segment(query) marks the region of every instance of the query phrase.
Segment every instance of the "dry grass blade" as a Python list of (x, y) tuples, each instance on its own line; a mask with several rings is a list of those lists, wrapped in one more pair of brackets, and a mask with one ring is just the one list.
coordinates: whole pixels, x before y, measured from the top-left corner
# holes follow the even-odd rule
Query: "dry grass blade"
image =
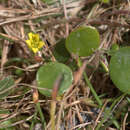
[[(130, 0), (112, 0), (107, 4), (97, 0), (0, 0), (0, 69), (1, 73), (0, 78), (0, 88), (3, 78), (11, 75), (15, 81), (15, 85), (0, 92), (2, 94), (8, 91), (12, 92), (4, 99), (0, 99), (0, 113), (2, 109), (10, 113), (0, 115), (0, 122), (11, 120), (10, 126), (14, 126), (21, 130), (28, 129), (37, 122), (42, 123), (39, 114), (35, 118), (36, 111), (32, 96), (32, 90), (37, 90), (37, 85), (33, 85), (32, 81), (36, 81), (36, 74), (40, 66), (50, 61), (54, 62), (59, 60), (54, 54), (53, 50), (59, 41), (63, 38), (65, 39), (69, 34), (72, 31), (76, 28), (85, 25), (94, 26), (99, 31), (100, 35), (101, 43), (98, 51), (89, 57), (81, 57), (82, 61), (84, 61), (81, 67), (77, 67), (77, 63), (74, 63), (76, 58), (71, 57), (63, 63), (72, 67), (74, 80), (68, 91), (63, 96), (61, 101), (57, 101), (56, 112), (55, 116), (57, 129), (61, 130), (62, 128), (70, 130), (81, 129), (87, 129), (91, 128), (95, 129), (96, 126), (102, 118), (103, 113), (106, 109), (120, 93), (115, 87), (110, 78), (109, 73), (105, 73), (102, 66), (99, 61), (102, 59), (107, 65), (108, 68), (111, 56), (109, 55), (109, 51), (112, 45), (115, 43), (121, 46), (129, 46), (130, 22)], [(45, 46), (40, 50), (42, 59), (41, 62), (37, 62), (33, 53), (26, 44), (29, 32), (39, 34), (41, 40), (45, 41)], [(117, 116), (114, 116), (118, 114), (116, 107), (120, 107), (120, 103), (124, 101), (125, 103), (124, 107), (128, 107), (127, 100), (123, 97), (113, 108), (112, 113), (116, 120), (123, 130), (128, 128), (128, 109), (124, 112), (122, 108), (119, 112), (124, 113)], [(99, 112), (93, 111), (99, 107), (95, 102), (93, 95), (82, 77), (84, 71), (87, 73), (95, 90), (98, 95), (101, 95), (101, 99), (106, 101)], [(50, 98), (44, 96), (39, 93), (39, 98), (40, 106), (47, 122), (46, 130), (50, 130)], [(53, 99), (56, 99), (56, 92), (61, 81), (59, 78), (55, 85), (57, 89), (54, 90)], [(115, 125), (113, 124), (106, 129), (117, 129)], [(103, 125), (108, 121), (112, 119), (108, 118)], [(110, 104), (105, 100), (110, 99)], [(49, 89), (40, 89), (44, 91)], [(86, 121), (89, 117), (91, 120)], [(91, 123), (95, 121), (94, 125)], [(121, 122), (122, 118), (124, 122)], [(33, 128), (35, 129), (35, 124)]]
[(3, 73), (3, 67), (7, 60), (8, 60), (7, 57), (9, 49), (9, 43), (10, 45), (9, 41), (5, 40), (4, 43), (2, 54), (1, 65), (1, 73)]

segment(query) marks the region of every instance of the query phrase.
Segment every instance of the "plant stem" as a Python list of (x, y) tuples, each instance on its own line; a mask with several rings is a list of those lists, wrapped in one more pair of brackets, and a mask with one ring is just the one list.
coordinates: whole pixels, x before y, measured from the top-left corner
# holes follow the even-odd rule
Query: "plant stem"
[(34, 115), (31, 125), (30, 130), (33, 130), (34, 128), (34, 124), (36, 120), (36, 115), (37, 117), (38, 110), (36, 108), (36, 113), (35, 111)]
[(90, 89), (92, 93), (100, 107), (102, 106), (102, 102), (95, 91), (88, 78), (86, 73), (85, 72), (83, 73), (84, 77), (85, 80), (88, 85), (88, 86)]
[(55, 115), (56, 105), (56, 101), (52, 100), (51, 103), (51, 108), (50, 112), (51, 118), (51, 130), (55, 130)]
[(44, 128), (45, 128), (45, 124), (46, 125), (44, 117), (41, 109), (39, 101), (38, 103), (37, 101), (36, 106), (38, 111), (40, 115), (41, 120), (43, 127)]
[[(102, 102), (95, 91), (93, 87), (88, 78), (87, 74), (85, 72), (83, 73), (84, 77), (85, 80), (88, 85), (88, 86), (90, 89), (93, 95), (101, 108), (102, 104)], [(78, 65), (79, 67), (83, 64), (82, 63), (79, 57), (78, 60)]]
[(103, 61), (100, 61), (100, 63), (107, 74), (109, 71), (109, 69), (108, 68)]

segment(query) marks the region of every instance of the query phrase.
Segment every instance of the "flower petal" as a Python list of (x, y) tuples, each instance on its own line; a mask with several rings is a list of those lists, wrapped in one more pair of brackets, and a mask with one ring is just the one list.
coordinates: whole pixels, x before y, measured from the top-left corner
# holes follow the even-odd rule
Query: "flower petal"
[(28, 36), (31, 41), (33, 37), (33, 33), (30, 32), (29, 34), (28, 32)]
[(45, 44), (43, 41), (39, 41), (38, 49), (39, 47), (39, 49), (43, 47)]
[(34, 34), (34, 37), (37, 42), (39, 42), (40, 38), (39, 34)]
[(35, 34), (30, 32), (29, 34), (28, 32), (28, 36), (29, 40), (26, 40), (26, 42), (29, 47), (30, 49), (31, 47), (31, 50), (35, 53), (37, 53), (38, 52), (40, 48), (41, 48), (46, 44), (42, 41), (40, 41), (40, 37), (39, 34)]
[(31, 41), (30, 40), (26, 40), (27, 45), (31, 48), (32, 48)]
[(40, 50), (37, 48), (32, 48), (32, 50), (35, 54), (36, 53)]

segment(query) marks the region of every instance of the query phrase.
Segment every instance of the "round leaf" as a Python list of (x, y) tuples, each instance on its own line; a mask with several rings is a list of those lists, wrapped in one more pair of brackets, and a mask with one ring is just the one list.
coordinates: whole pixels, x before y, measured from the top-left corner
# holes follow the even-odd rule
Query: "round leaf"
[[(63, 77), (62, 81), (61, 82), (60, 89), (59, 87), (58, 95), (62, 95), (69, 87), (72, 83), (73, 78), (71, 69), (65, 65), (61, 63), (55, 62), (50, 62), (46, 64), (41, 67), (40, 68), (37, 73), (37, 78), (38, 88), (40, 92), (41, 93), (46, 96), (51, 96), (52, 91), (54, 84), (58, 77), (58, 76), (62, 75)], [(39, 89), (41, 88), (44, 88), (44, 90)]]
[(98, 31), (93, 27), (89, 26), (84, 26), (82, 27), (81, 27), (70, 33), (71, 34), (67, 37), (66, 42), (66, 47), (70, 53), (73, 53), (78, 55), (79, 56), (87, 56), (91, 55), (94, 51), (94, 50), (98, 48), (100, 43), (100, 39)]
[(120, 49), (112, 56), (112, 57), (110, 61), (110, 76), (113, 82), (116, 86), (116, 87), (120, 89), (120, 91), (125, 92), (129, 94), (130, 94), (130, 47), (124, 47)]

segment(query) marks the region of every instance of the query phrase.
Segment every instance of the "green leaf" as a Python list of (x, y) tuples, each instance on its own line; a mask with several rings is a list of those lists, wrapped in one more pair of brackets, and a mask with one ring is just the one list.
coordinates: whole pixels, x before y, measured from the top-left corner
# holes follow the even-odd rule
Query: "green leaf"
[(24, 71), (20, 69), (16, 69), (15, 72), (16, 75), (20, 77), (21, 76), (24, 74)]
[(73, 53), (78, 55), (79, 56), (89, 56), (98, 48), (100, 43), (100, 39), (98, 31), (93, 27), (89, 26), (83, 26), (81, 27), (70, 33), (71, 34), (67, 37), (66, 42), (66, 47), (70, 53)]
[[(11, 92), (10, 89), (9, 89), (12, 85), (14, 85), (14, 81), (13, 78), (11, 76), (7, 77), (4, 79), (0, 81), (0, 99), (1, 99), (9, 95)], [(5, 91), (5, 90), (9, 89), (8, 91)], [(4, 91), (5, 91), (5, 92)]]
[(111, 1), (109, 0), (99, 0), (103, 3), (109, 3)]
[(108, 55), (112, 55), (111, 56), (115, 54), (119, 49), (119, 48), (118, 44), (114, 43), (114, 45), (113, 43), (110, 50), (108, 50)]
[(67, 61), (70, 57), (70, 55), (65, 46), (65, 39), (62, 39), (57, 43), (56, 44), (54, 47), (54, 48), (53, 52), (54, 56), (58, 62), (62, 62), (63, 63), (67, 62)]
[(130, 47), (122, 47), (124, 48), (120, 48), (112, 57), (110, 61), (110, 76), (113, 82), (116, 86), (116, 87), (120, 89), (121, 92), (122, 90), (122, 92), (130, 94)]
[[(55, 62), (50, 62), (46, 64), (41, 67), (40, 68), (37, 73), (36, 79), (37, 79), (38, 86), (39, 92), (46, 96), (51, 96), (52, 91), (53, 87), (54, 84), (58, 77), (58, 76), (62, 75), (63, 77), (62, 82), (61, 80), (61, 85), (58, 92), (58, 95), (62, 95), (69, 87), (72, 84), (73, 78), (71, 69), (65, 65), (61, 63)], [(44, 90), (39, 89), (41, 88), (44, 88)]]
[(119, 50), (119, 47), (117, 43), (114, 43), (113, 45), (112, 43), (111, 50), (115, 51)]

